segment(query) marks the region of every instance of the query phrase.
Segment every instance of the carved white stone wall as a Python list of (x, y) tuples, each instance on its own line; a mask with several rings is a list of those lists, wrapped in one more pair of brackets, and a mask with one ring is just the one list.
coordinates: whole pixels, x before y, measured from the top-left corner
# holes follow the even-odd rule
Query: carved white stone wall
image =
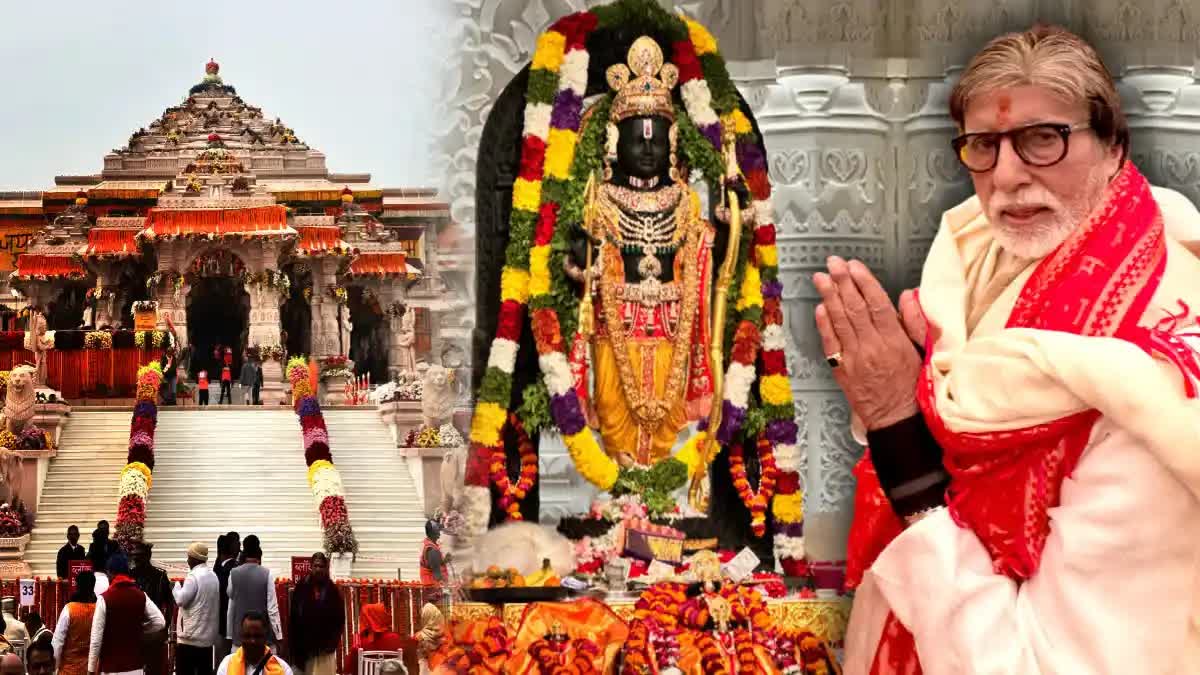
[[(705, 22), (719, 39), (734, 77), (762, 127), (771, 167), (790, 343), (787, 350), (804, 450), (807, 523), (828, 523), (808, 545), (816, 557), (841, 557), (853, 494), (852, 465), (862, 451), (848, 435), (848, 408), (825, 367), (812, 319), (815, 293), (810, 280), (830, 253), (861, 258), (879, 274), (892, 294), (917, 284), (924, 258), (943, 211), (972, 193), (968, 175), (957, 163), (948, 144), (955, 131), (947, 110), (947, 95), (970, 55), (994, 35), (1042, 20), (1063, 25), (1091, 41), (1117, 76), (1133, 133), (1133, 159), (1155, 185), (1173, 187), (1200, 204), (1200, 78), (1196, 51), (1200, 40), (1200, 6), (1186, 0), (989, 0), (703, 0), (675, 5)], [(453, 27), (463, 47), (451, 66), (442, 147), (446, 157), (445, 188), (456, 220), (473, 228), (474, 173), (477, 144), (490, 104), (512, 76), (529, 60), (536, 35), (555, 17), (598, 3), (579, 0), (454, 0), (461, 20)], [(543, 517), (577, 506), (572, 499), (580, 484), (558, 443), (543, 441)]]

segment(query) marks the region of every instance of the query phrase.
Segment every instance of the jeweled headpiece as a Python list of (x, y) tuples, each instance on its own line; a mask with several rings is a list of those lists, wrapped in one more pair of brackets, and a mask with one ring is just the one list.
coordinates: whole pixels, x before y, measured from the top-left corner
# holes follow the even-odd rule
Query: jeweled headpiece
[(673, 64), (665, 63), (663, 52), (655, 40), (647, 36), (643, 36), (634, 41), (627, 54), (628, 65), (616, 64), (607, 69), (606, 76), (610, 87), (617, 92), (611, 108), (610, 121), (616, 123), (631, 117), (662, 116), (674, 122), (675, 115), (671, 91), (678, 82), (678, 69)]

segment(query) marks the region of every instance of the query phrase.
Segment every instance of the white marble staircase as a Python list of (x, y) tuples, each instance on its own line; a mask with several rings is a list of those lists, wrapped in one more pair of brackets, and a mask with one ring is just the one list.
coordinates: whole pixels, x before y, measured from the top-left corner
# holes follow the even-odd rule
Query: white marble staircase
[[(266, 565), (281, 575), (289, 575), (291, 555), (307, 555), (322, 548), (322, 535), (317, 511), (307, 483), (299, 423), (290, 409), (229, 407), (203, 410), (160, 409), (156, 442), (154, 480), (150, 494), (145, 537), (155, 544), (155, 561), (179, 565), (190, 541), (203, 540), (214, 550), (217, 534), (234, 529), (244, 537), (252, 532), (262, 539)], [(325, 410), (335, 463), (342, 474), (351, 522), (360, 541), (360, 555), (351, 572), (354, 577), (394, 578), (399, 567), (407, 578), (414, 577), (424, 521), (413, 482), (374, 410)], [(80, 522), (85, 545), (97, 519), (115, 520), (116, 478), (124, 462), (131, 411), (115, 413), (82, 411), (73, 414), (64, 436), (59, 457), (51, 463), (29, 559), (37, 575), (53, 574), (54, 555), (69, 523)]]
[(31, 541), (26, 550), (26, 561), (30, 563), (36, 576), (54, 576), (57, 550), (66, 542), (66, 529), (74, 523), (81, 530), (81, 543), (86, 547), (97, 522), (102, 519), (114, 524), (116, 514), (118, 478), (126, 459), (132, 409), (109, 412), (72, 412), (61, 435), (56, 458), (51, 461), (40, 499), (40, 503)]

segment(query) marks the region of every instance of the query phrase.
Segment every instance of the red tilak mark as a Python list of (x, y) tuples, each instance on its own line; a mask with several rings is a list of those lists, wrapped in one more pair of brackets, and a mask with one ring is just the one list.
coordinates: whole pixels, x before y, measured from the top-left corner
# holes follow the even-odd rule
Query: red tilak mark
[(1001, 94), (998, 98), (998, 109), (996, 121), (997, 127), (1002, 129), (1008, 125), (1010, 117), (1011, 103), (1011, 99), (1009, 95), (1005, 94)]

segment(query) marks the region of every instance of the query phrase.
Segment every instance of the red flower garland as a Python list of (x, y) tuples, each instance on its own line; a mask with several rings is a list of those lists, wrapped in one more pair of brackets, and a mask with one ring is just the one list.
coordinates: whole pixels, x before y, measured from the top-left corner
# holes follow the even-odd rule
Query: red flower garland
[(508, 423), (517, 434), (520, 452), (521, 469), (518, 482), (514, 486), (509, 478), (507, 461), (503, 439), (491, 448), (491, 458), (490, 475), (492, 483), (496, 485), (501, 494), (499, 505), (508, 512), (509, 519), (516, 521), (523, 519), (520, 509), (520, 504), (536, 481), (538, 473), (538, 457), (531, 440), (523, 425), (515, 413), (510, 413)]
[(746, 470), (743, 444), (739, 443), (732, 446), (729, 454), (730, 473), (739, 496), (751, 513), (751, 526), (754, 537), (762, 537), (766, 531), (766, 514), (767, 506), (775, 492), (776, 482), (779, 473), (770, 441), (760, 435), (757, 441), (757, 446), (760, 469), (759, 487), (753, 491)]

